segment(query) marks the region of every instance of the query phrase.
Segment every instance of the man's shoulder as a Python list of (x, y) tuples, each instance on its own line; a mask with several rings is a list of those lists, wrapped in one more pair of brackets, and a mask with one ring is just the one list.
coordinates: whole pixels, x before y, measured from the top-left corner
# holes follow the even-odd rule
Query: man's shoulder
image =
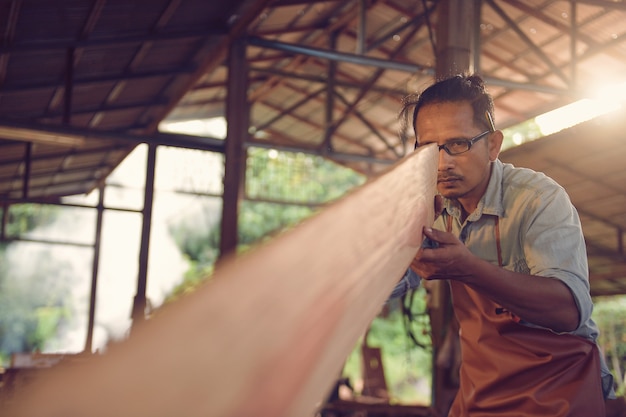
[(551, 216), (555, 209), (560, 213), (572, 213), (565, 207), (573, 207), (571, 200), (565, 188), (544, 173), (521, 167), (515, 167), (510, 164), (504, 164), (502, 171), (501, 194), (503, 212), (507, 213), (509, 217), (518, 215), (522, 218), (532, 218), (540, 212)]
[(517, 167), (509, 163), (502, 163), (502, 183), (505, 190), (511, 187), (540, 191), (548, 191), (558, 189), (562, 189), (564, 188), (552, 178), (548, 176), (544, 173), (523, 167)]

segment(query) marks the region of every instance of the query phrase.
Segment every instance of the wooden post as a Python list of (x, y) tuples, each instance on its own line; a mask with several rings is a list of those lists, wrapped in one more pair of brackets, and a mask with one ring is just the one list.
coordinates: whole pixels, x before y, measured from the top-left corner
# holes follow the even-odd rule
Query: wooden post
[(244, 191), (243, 187), (245, 180), (246, 151), (244, 145), (248, 135), (249, 121), (249, 106), (247, 101), (248, 69), (246, 58), (246, 44), (244, 39), (237, 39), (232, 42), (228, 60), (228, 94), (226, 104), (227, 138), (225, 142), (224, 163), (225, 168), (220, 241), (219, 247), (220, 264), (225, 256), (236, 251), (238, 240), (238, 218), (240, 201)]
[[(477, 22), (480, 22), (481, 0), (468, 1), (464, 0), (443, 0), (437, 4), (438, 15), (436, 57), (436, 78), (441, 79), (461, 73), (479, 71), (478, 50), (480, 41)], [(433, 362), (432, 403), (435, 409), (442, 415), (447, 415), (451, 403), (458, 389), (458, 382), (454, 374), (456, 368), (437, 366), (439, 354), (446, 337), (458, 337), (458, 335), (447, 334), (457, 328), (452, 321), (457, 319), (453, 315), (449, 285), (447, 281), (434, 281), (429, 283), (432, 304), (429, 308), (429, 315), (431, 323), (433, 347)]]

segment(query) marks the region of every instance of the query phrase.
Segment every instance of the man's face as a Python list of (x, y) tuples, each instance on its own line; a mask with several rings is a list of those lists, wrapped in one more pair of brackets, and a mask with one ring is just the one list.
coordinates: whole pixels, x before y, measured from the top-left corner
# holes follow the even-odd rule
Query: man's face
[[(439, 152), (438, 175), (438, 192), (446, 198), (456, 199), (460, 202), (468, 214), (474, 211), (486, 189), (490, 178), (490, 162), (497, 158), (502, 140), (502, 132), (496, 131), (489, 134), (472, 145), (470, 151), (457, 155), (449, 155), (443, 148)], [(419, 146), (434, 143), (442, 145), (456, 139), (470, 139), (486, 130), (484, 126), (475, 126), (473, 120), (473, 110), (469, 102), (452, 102), (427, 105), (421, 108), (417, 115), (416, 124)]]

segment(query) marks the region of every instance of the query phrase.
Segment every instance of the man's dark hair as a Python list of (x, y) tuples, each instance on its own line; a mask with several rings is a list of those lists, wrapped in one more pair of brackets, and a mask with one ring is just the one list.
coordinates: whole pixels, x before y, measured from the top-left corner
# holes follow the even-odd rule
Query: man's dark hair
[(403, 101), (403, 103), (400, 115), (403, 122), (403, 132), (406, 132), (409, 123), (411, 123), (416, 139), (418, 135), (415, 122), (419, 111), (425, 105), (446, 103), (451, 102), (469, 102), (472, 107), (474, 123), (477, 126), (483, 126), (491, 130), (495, 130), (493, 123), (493, 118), (494, 106), (492, 97), (486, 90), (483, 79), (477, 74), (470, 75), (457, 75), (438, 81), (430, 86), (420, 93), (407, 96)]

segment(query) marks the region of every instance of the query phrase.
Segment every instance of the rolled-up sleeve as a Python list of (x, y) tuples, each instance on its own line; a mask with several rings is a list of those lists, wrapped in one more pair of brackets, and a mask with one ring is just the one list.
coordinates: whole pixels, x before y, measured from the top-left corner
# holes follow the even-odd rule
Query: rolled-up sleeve
[(561, 187), (555, 186), (552, 190), (542, 192), (535, 202), (534, 210), (527, 210), (527, 213), (533, 213), (532, 217), (528, 219), (527, 228), (524, 239), (524, 250), (529, 269), (531, 274), (555, 278), (561, 281), (570, 289), (579, 311), (580, 317), (579, 327), (591, 317), (593, 307), (589, 286), (587, 257), (585, 244), (579, 217), (577, 212), (566, 193)]
[(389, 299), (401, 297), (410, 290), (419, 287), (421, 279), (411, 268), (408, 268), (403, 276), (396, 285), (392, 291), (391, 296), (390, 294)]

